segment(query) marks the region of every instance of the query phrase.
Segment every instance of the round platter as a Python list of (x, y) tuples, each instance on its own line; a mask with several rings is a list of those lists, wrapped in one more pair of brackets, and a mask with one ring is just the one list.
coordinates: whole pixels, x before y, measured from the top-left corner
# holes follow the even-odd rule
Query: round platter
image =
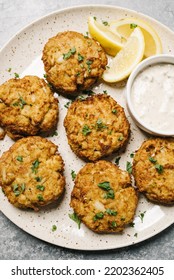
[[(71, 191), (73, 187), (71, 172), (73, 170), (77, 173), (85, 162), (76, 157), (69, 147), (63, 125), (63, 121), (67, 111), (65, 106), (69, 100), (58, 95), (60, 112), (59, 117), (59, 121), (57, 129), (58, 135), (48, 138), (58, 145), (60, 153), (64, 159), (65, 165), (66, 189), (65, 195), (58, 205), (50, 206), (39, 212), (21, 210), (14, 207), (9, 203), (2, 192), (0, 194), (0, 209), (12, 222), (25, 231), (36, 237), (53, 244), (68, 248), (82, 250), (93, 250), (114, 249), (134, 244), (147, 239), (162, 231), (174, 222), (173, 207), (157, 205), (148, 202), (144, 197), (140, 197), (134, 221), (134, 227), (127, 227), (123, 234), (97, 234), (92, 232), (82, 224), (79, 230), (76, 223), (69, 218), (69, 214), (74, 212), (69, 206)], [(169, 53), (174, 54), (174, 33), (169, 29), (160, 23), (153, 19), (137, 12), (112, 6), (104, 6), (94, 5), (92, 6), (80, 6), (57, 11), (34, 22), (22, 30), (11, 39), (0, 52), (0, 83), (2, 83), (10, 78), (14, 77), (15, 72), (22, 77), (27, 74), (43, 77), (44, 73), (44, 69), (41, 59), (42, 50), (44, 45), (48, 39), (61, 31), (72, 30), (80, 32), (84, 34), (88, 31), (87, 20), (90, 15), (106, 21), (116, 20), (121, 18), (130, 17), (136, 17), (144, 20), (152, 25), (159, 35), (161, 39), (164, 53)], [(125, 99), (125, 84), (121, 85), (108, 85), (101, 81), (98, 85), (94, 86), (93, 91), (97, 93), (103, 93), (104, 90), (115, 99), (123, 107), (131, 125), (131, 137), (128, 145), (124, 153), (114, 155), (108, 159), (114, 161), (116, 157), (121, 156), (120, 165), (121, 169), (126, 169), (126, 163), (132, 161), (130, 154), (138, 149), (143, 141), (150, 136), (143, 133), (133, 122), (127, 111)], [(0, 141), (0, 155), (12, 145), (13, 141), (6, 136), (4, 140)], [(57, 231), (52, 231), (52, 225), (57, 225)], [(10, 72), (7, 70), (11, 68)]]

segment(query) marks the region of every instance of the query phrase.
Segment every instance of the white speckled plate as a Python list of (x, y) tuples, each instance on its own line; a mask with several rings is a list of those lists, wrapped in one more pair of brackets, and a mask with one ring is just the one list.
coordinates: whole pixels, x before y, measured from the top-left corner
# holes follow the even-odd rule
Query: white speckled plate
[[(50, 138), (53, 142), (59, 145), (59, 150), (65, 162), (66, 192), (62, 200), (58, 205), (50, 206), (38, 213), (17, 209), (10, 204), (1, 191), (0, 194), (0, 210), (13, 222), (25, 231), (45, 241), (64, 247), (83, 250), (97, 250), (118, 248), (134, 244), (153, 236), (163, 230), (174, 222), (174, 208), (155, 205), (149, 202), (143, 197), (140, 198), (136, 214), (134, 227), (128, 227), (123, 234), (96, 234), (89, 230), (83, 225), (78, 229), (77, 224), (70, 219), (68, 214), (73, 212), (69, 205), (71, 191), (73, 187), (73, 182), (71, 176), (71, 170), (77, 172), (85, 163), (76, 157), (70, 149), (68, 145), (63, 124), (63, 120), (67, 110), (64, 106), (68, 100), (59, 96), (60, 114), (60, 118), (57, 130), (59, 135)], [(153, 19), (133, 11), (128, 10), (112, 6), (81, 6), (55, 12), (36, 21), (25, 28), (12, 38), (0, 52), (0, 84), (13, 76), (15, 72), (19, 73), (21, 77), (27, 74), (35, 74), (43, 78), (44, 71), (41, 57), (42, 49), (48, 38), (56, 34), (61, 31), (70, 30), (75, 30), (84, 34), (87, 32), (87, 19), (89, 15), (108, 21), (126, 17), (136, 17), (141, 18), (150, 23), (157, 31), (162, 41), (164, 53), (170, 53), (174, 54), (174, 33), (166, 27)], [(110, 86), (103, 83), (93, 89), (96, 93), (105, 90), (124, 107), (128, 118), (131, 124), (131, 138), (126, 151), (121, 155), (120, 166), (125, 170), (127, 161), (133, 161), (130, 157), (130, 153), (136, 150), (147, 136), (140, 131), (132, 121), (126, 109), (124, 92), (126, 87), (119, 88), (114, 85)], [(0, 141), (0, 155), (11, 146), (13, 142), (7, 137), (2, 141)], [(143, 223), (139, 217), (140, 213), (145, 213)], [(58, 229), (52, 233), (52, 225), (56, 225)], [(10, 67), (12, 72), (7, 72)]]

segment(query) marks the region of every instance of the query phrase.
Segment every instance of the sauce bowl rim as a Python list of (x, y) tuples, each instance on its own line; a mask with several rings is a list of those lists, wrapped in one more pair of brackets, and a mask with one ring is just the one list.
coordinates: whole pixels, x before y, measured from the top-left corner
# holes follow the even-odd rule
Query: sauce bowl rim
[(165, 137), (174, 136), (174, 129), (173, 127), (173, 132), (164, 132), (163, 130), (159, 130), (147, 125), (147, 124), (140, 119), (139, 115), (135, 112), (134, 107), (132, 103), (131, 96), (131, 92), (132, 86), (136, 77), (138, 76), (138, 74), (142, 72), (149, 66), (162, 63), (173, 64), (174, 64), (174, 55), (166, 54), (159, 54), (147, 58), (140, 62), (134, 69), (130, 75), (127, 82), (126, 91), (126, 102), (128, 110), (132, 118), (137, 125), (138, 126), (143, 130), (151, 134)]

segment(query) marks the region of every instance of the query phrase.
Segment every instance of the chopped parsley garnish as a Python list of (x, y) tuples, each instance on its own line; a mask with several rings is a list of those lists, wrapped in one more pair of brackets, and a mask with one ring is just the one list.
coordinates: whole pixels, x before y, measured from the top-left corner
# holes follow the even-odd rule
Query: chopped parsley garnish
[(72, 101), (68, 101), (64, 106), (65, 108), (69, 108), (70, 104), (71, 106)]
[(88, 125), (84, 125), (82, 129), (82, 133), (85, 137), (86, 136), (91, 133), (91, 130)]
[(155, 163), (155, 168), (159, 174), (162, 174), (164, 170), (163, 166), (158, 163), (157, 160), (152, 157), (149, 157), (149, 161), (153, 163), (154, 165)]
[(104, 95), (105, 94), (108, 94), (107, 90), (103, 90)]
[(24, 105), (28, 105), (27, 104), (24, 99), (20, 96), (19, 99), (19, 101), (13, 103), (12, 105), (15, 106), (20, 106), (21, 109), (23, 109)]
[(106, 199), (110, 199), (108, 198), (113, 199), (115, 198), (115, 196), (114, 191), (115, 190), (111, 189), (105, 194), (104, 198)]
[(89, 96), (94, 95), (96, 93), (94, 91), (90, 90), (83, 90), (83, 93), (88, 95)]
[(102, 212), (98, 212), (98, 214), (97, 212), (93, 218), (94, 222), (95, 221), (99, 219), (102, 219), (104, 217), (104, 213)]
[(7, 71), (10, 72), (11, 72), (12, 68), (10, 66), (10, 69), (9, 67)]
[(38, 194), (37, 197), (39, 201), (44, 201), (44, 199), (42, 195), (43, 194)]
[(19, 102), (16, 102), (11, 105), (15, 106), (19, 106)]
[(131, 226), (129, 227), (134, 227), (135, 225), (134, 221), (133, 223), (132, 221), (129, 225)]
[(143, 222), (144, 216), (146, 212), (145, 210), (144, 212), (143, 212), (139, 214), (139, 218), (141, 219), (141, 222)]
[(71, 170), (71, 175), (73, 182), (75, 180), (76, 176), (76, 174), (74, 170)]
[(13, 185), (13, 191), (15, 195), (15, 196), (19, 196), (20, 194), (24, 192), (26, 186), (25, 183), (22, 183), (20, 187), (18, 184)]
[(44, 73), (43, 76), (46, 80), (47, 77), (47, 74)]
[(115, 164), (118, 165), (119, 165), (119, 160), (120, 162), (121, 157), (117, 157), (115, 160)]
[(117, 110), (115, 109), (113, 109), (112, 112), (113, 114), (117, 114)]
[(78, 61), (80, 62), (84, 60), (84, 56), (82, 56), (79, 52), (78, 55)]
[(71, 48), (68, 52), (69, 53), (63, 54), (63, 59), (66, 60), (70, 58), (70, 57), (76, 53), (76, 48), (75, 47)]
[(137, 237), (138, 235), (138, 233), (136, 233), (135, 232), (134, 237)]
[(57, 226), (56, 225), (52, 225), (52, 232), (53, 232), (57, 230)]
[(35, 179), (37, 182), (41, 182), (42, 181), (42, 177), (35, 177)]
[(149, 161), (153, 163), (156, 163), (158, 161), (152, 157), (149, 157)]
[(155, 167), (157, 171), (159, 174), (163, 173), (164, 169), (162, 165), (158, 164), (156, 164)]
[(106, 21), (102, 21), (103, 25), (108, 26), (110, 24)]
[(131, 23), (130, 26), (131, 29), (135, 29), (138, 25), (134, 23)]
[(16, 184), (14, 185), (13, 186), (13, 191), (15, 195), (15, 196), (19, 196), (21, 192), (20, 192), (18, 188), (20, 187)]
[(26, 186), (25, 183), (22, 183), (21, 186), (21, 192), (23, 192), (24, 191)]
[(103, 123), (102, 119), (98, 119), (96, 123), (96, 129), (99, 130), (107, 128), (108, 127), (104, 124)]
[(89, 38), (89, 33), (88, 30), (84, 36), (84, 38)]
[(88, 72), (91, 72), (91, 64), (94, 62), (90, 60), (86, 60), (86, 63), (88, 67)]
[(130, 158), (134, 158), (135, 153), (134, 155), (133, 151), (130, 155)]
[(56, 131), (55, 130), (51, 136), (53, 137), (54, 136), (58, 136), (58, 132)]
[(121, 136), (117, 139), (120, 141), (121, 141), (125, 138), (122, 136)]
[(111, 227), (115, 228), (116, 226), (117, 228), (117, 223), (114, 221), (111, 222)]
[(93, 16), (94, 20), (97, 20), (97, 17), (94, 16), (94, 18)]
[(23, 157), (21, 156), (17, 156), (16, 160), (20, 162), (23, 162)]
[(81, 72), (77, 72), (75, 75), (76, 77), (80, 76)]
[(18, 73), (15, 72), (14, 74), (15, 78), (19, 78), (20, 77)]
[(20, 96), (19, 101), (20, 99), (19, 105), (22, 110), (25, 104), (26, 106), (27, 104), (24, 99)]
[(131, 162), (129, 162), (127, 161), (126, 165), (126, 169), (129, 174), (133, 173), (132, 172), (132, 166)]
[(39, 165), (40, 163), (38, 159), (36, 160), (32, 163), (32, 165), (31, 169), (34, 174), (36, 174), (38, 171)]
[(99, 182), (98, 187), (102, 188), (102, 189), (107, 191), (111, 190), (110, 183), (111, 182), (106, 182), (108, 181), (100, 183)]
[(112, 216), (116, 216), (117, 215), (117, 211), (113, 210), (108, 208), (107, 210), (106, 208), (106, 213)]
[(42, 191), (44, 191), (45, 187), (42, 185), (37, 185), (36, 188)]
[(71, 219), (77, 223), (79, 230), (80, 228), (81, 221), (75, 212), (71, 214), (69, 214), (70, 219)]
[(84, 95), (80, 95), (75, 99), (78, 100), (83, 101), (88, 97), (82, 96)]
[(107, 182), (102, 182), (98, 184), (98, 188), (99, 187), (107, 192), (106, 193), (104, 196), (105, 199), (110, 199), (108, 198), (114, 199), (115, 196), (114, 191), (111, 187), (109, 182), (105, 181)]

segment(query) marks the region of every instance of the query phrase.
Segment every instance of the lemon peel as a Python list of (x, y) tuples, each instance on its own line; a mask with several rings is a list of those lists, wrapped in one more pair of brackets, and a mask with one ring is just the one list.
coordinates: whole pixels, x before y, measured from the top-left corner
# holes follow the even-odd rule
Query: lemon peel
[(112, 32), (109, 27), (110, 26), (106, 26), (101, 22), (100, 22), (94, 17), (90, 16), (88, 19), (88, 29), (91, 36), (93, 38), (99, 42), (104, 49), (106, 53), (112, 56), (115, 56), (117, 52), (119, 52), (121, 48), (122, 50), (123, 44), (122, 39), (120, 35), (119, 34), (117, 35)]
[(127, 78), (138, 63), (143, 59), (145, 47), (145, 43), (143, 34), (140, 28), (136, 27), (130, 36), (122, 49), (112, 60), (111, 62), (103, 74), (103, 80), (109, 83), (112, 83), (121, 81)]
[(162, 53), (162, 44), (160, 39), (157, 33), (153, 27), (148, 23), (140, 19), (131, 17), (133, 18), (126, 18), (110, 22), (109, 25), (110, 30), (117, 36), (121, 36), (123, 40), (127, 40), (133, 31), (135, 27), (140, 27), (142, 32), (144, 36), (145, 43), (145, 47), (144, 56), (147, 57), (158, 54)]

